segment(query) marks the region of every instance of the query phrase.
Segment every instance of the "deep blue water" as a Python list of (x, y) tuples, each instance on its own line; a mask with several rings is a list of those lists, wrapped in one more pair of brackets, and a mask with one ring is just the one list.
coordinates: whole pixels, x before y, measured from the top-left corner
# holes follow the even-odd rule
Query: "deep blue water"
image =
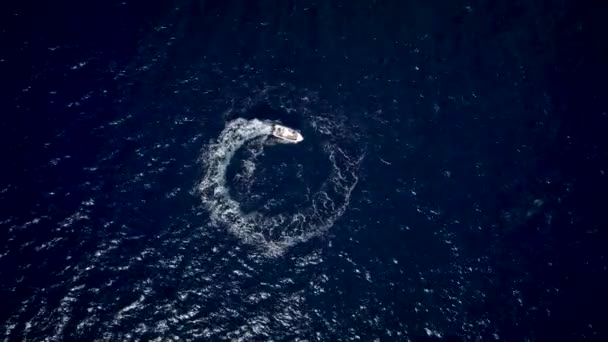
[[(569, 1), (522, 2), (504, 1), (409, 2), (391, 1), (180, 1), (151, 3), (128, 1), (99, 3), (7, 4), (0, 17), (1, 141), (4, 153), (0, 193), (0, 320), (5, 341), (22, 340), (256, 340), (455, 340), (535, 341), (600, 339), (605, 336), (606, 274), (605, 217), (607, 107), (604, 98), (608, 56), (596, 36), (603, 24), (593, 10)], [(263, 132), (272, 121), (300, 130), (306, 139), (298, 145), (279, 144)]]

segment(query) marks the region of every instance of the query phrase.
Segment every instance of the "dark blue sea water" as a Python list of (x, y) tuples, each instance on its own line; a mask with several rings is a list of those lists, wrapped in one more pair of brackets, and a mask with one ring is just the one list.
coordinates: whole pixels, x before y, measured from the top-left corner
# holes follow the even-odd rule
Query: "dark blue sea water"
[[(420, 341), (517, 341), (596, 340), (606, 337), (605, 191), (608, 173), (605, 132), (608, 124), (605, 90), (608, 56), (596, 35), (604, 25), (594, 10), (571, 1), (187, 1), (126, 1), (4, 4), (0, 19), (0, 40), (2, 176), (0, 180), (0, 324), (3, 341)], [(269, 135), (274, 122), (300, 130), (305, 139), (299, 144), (285, 144)]]

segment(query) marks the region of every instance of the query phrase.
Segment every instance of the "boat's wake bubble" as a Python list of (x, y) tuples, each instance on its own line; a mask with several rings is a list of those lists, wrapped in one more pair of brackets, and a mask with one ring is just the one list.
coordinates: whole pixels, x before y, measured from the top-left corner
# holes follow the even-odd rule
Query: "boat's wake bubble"
[[(247, 145), (254, 145), (252, 155), (257, 156), (276, 139), (268, 137), (272, 131), (272, 124), (255, 119), (247, 120), (239, 118), (228, 123), (216, 142), (210, 145), (203, 155), (202, 160), (206, 168), (206, 173), (199, 186), (204, 204), (208, 210), (213, 224), (225, 227), (234, 235), (244, 242), (255, 246), (268, 256), (281, 256), (290, 246), (306, 241), (327, 231), (344, 212), (349, 203), (351, 193), (358, 182), (357, 173), (362, 157), (356, 158), (349, 157), (338, 145), (330, 142), (322, 146), (332, 168), (327, 178), (318, 190), (310, 195), (307, 205), (290, 213), (267, 214), (257, 210), (245, 211), (242, 206), (230, 193), (230, 185), (227, 180), (227, 171), (231, 161), (239, 149)], [(255, 168), (255, 157), (251, 160), (245, 160), (243, 164), (246, 172), (238, 178), (238, 182), (251, 182)]]

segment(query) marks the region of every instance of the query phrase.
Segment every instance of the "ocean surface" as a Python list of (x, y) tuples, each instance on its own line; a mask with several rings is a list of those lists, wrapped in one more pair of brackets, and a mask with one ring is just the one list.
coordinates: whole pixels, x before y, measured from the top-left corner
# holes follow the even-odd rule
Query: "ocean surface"
[[(606, 282), (605, 195), (608, 167), (606, 86), (608, 56), (596, 36), (604, 24), (594, 10), (572, 1), (185, 1), (111, 1), (2, 4), (0, 40), (2, 178), (0, 184), (0, 338), (4, 341), (574, 341), (606, 339)], [(284, 143), (269, 134), (275, 122), (300, 130), (305, 139), (299, 144)]]

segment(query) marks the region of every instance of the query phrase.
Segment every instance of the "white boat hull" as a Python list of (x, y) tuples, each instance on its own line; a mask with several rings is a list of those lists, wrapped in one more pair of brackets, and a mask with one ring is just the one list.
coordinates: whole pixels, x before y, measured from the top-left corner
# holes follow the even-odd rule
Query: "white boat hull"
[(288, 127), (277, 124), (272, 125), (272, 135), (278, 138), (291, 143), (298, 143), (303, 140), (303, 136), (298, 131)]

